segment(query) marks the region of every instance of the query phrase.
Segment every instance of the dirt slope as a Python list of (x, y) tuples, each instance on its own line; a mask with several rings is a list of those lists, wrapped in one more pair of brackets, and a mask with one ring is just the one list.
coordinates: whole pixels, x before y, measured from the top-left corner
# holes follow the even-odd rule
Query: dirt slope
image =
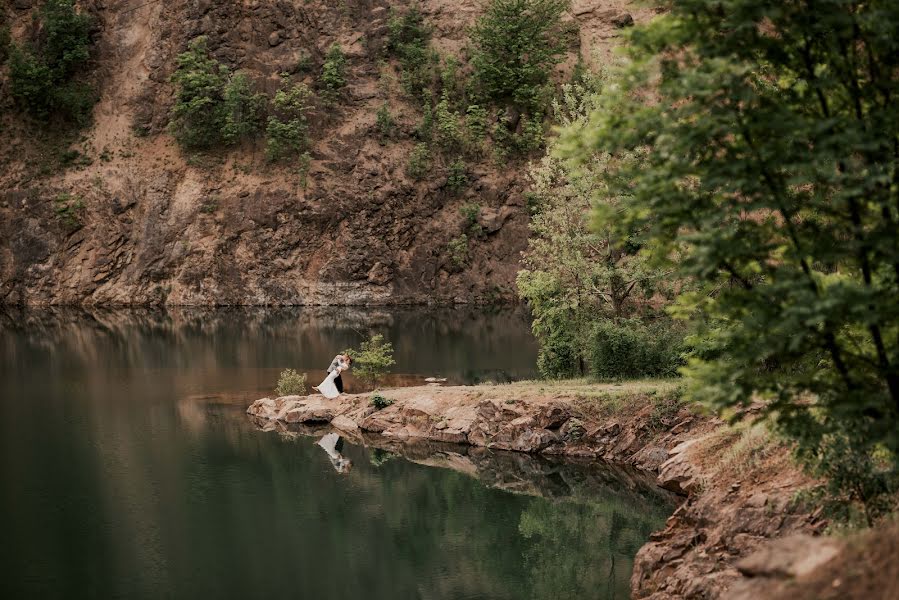
[[(69, 169), (60, 169), (63, 153), (51, 136), (26, 126), (1, 88), (0, 135), (0, 303), (164, 304), (372, 304), (473, 302), (513, 298), (515, 274), (527, 234), (524, 162), (499, 163), (488, 156), (469, 166), (470, 186), (458, 197), (447, 189), (445, 166), (438, 164), (424, 182), (411, 181), (403, 171), (415, 141), (411, 133), (421, 117), (420, 108), (409, 102), (396, 81), (380, 77), (389, 3), (383, 0), (287, 2), (196, 0), (109, 2), (95, 0), (78, 3), (97, 17), (95, 69), (100, 95), (92, 126), (67, 149), (79, 151)], [(279, 86), (279, 73), (290, 71), (292, 80), (311, 83), (330, 44), (339, 42), (349, 57), (348, 86), (336, 108), (319, 107), (313, 115), (311, 165), (305, 190), (295, 168), (266, 165), (261, 142), (206, 156), (187, 156), (165, 131), (174, 91), (169, 81), (177, 56), (192, 38), (206, 34), (214, 56), (271, 93)], [(650, 19), (654, 12), (619, 0), (578, 0), (566, 18), (579, 21), (580, 34), (558, 76), (563, 79), (578, 51), (605, 61), (622, 36), (613, 20), (626, 9), (638, 21)], [(443, 51), (462, 52), (469, 26), (483, 5), (478, 1), (424, 0), (420, 6), (434, 32), (434, 45)], [(451, 263), (446, 244), (464, 229), (460, 205), (477, 202), (487, 235), (470, 242), (469, 263), (461, 270)], [(27, 36), (36, 0), (18, 0), (3, 7), (15, 39)], [(74, 231), (59, 220), (54, 201), (62, 192), (81, 198), (83, 226)], [(397, 140), (381, 145), (374, 127), (377, 109), (387, 102), (401, 130)], [(301, 55), (311, 57), (312, 75), (297, 71)]]

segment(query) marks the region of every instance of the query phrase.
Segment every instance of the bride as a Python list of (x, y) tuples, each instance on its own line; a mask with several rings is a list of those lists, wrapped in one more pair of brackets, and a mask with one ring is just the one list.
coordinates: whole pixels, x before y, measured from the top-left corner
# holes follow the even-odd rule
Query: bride
[(322, 383), (317, 386), (312, 387), (327, 398), (332, 399), (337, 398), (340, 394), (334, 380), (341, 375), (341, 372), (347, 367), (340, 366), (327, 374), (327, 376)]

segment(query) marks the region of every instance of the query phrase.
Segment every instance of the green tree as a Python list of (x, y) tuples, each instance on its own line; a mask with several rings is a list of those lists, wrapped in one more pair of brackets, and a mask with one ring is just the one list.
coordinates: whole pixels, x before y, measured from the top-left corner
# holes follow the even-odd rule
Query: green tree
[(320, 80), (323, 87), (324, 95), (333, 100), (337, 98), (341, 90), (346, 84), (346, 69), (347, 59), (340, 45), (335, 43), (331, 45), (326, 55), (322, 68), (321, 78)]
[(269, 116), (266, 131), (268, 137), (266, 151), (268, 159), (272, 161), (278, 161), (289, 157), (301, 155), (308, 145), (308, 115), (312, 107), (311, 100), (311, 90), (303, 83), (298, 83), (289, 88), (280, 90), (276, 93), (272, 103), (273, 109), (273, 115)]
[(370, 384), (374, 384), (380, 381), (390, 370), (395, 363), (393, 345), (380, 334), (374, 334), (369, 339), (362, 342), (358, 350), (349, 350), (353, 363), (353, 371), (356, 376)]
[(223, 108), (224, 118), (221, 128), (222, 141), (226, 144), (230, 145), (255, 135), (262, 131), (265, 121), (265, 105), (267, 100), (264, 94), (256, 92), (247, 76), (243, 73), (233, 74), (223, 88)]
[(569, 5), (569, 0), (491, 0), (482, 16), (478, 19), (471, 32), (473, 76), (480, 92), (496, 104), (509, 104), (526, 113), (538, 111), (546, 103), (549, 78), (552, 69), (559, 61), (565, 49), (566, 41), (561, 25), (561, 16)]
[(92, 87), (81, 79), (90, 58), (90, 32), (92, 20), (89, 15), (76, 10), (73, 0), (46, 0), (39, 13), (40, 33), (35, 42), (22, 46), (10, 43), (10, 93), (20, 107), (42, 121), (57, 115), (67, 121), (83, 126), (88, 120), (97, 95)]
[(569, 131), (566, 144), (570, 155), (583, 159), (599, 151), (617, 155), (651, 149), (644, 162), (622, 166), (615, 178), (626, 197), (618, 214), (600, 213), (597, 225), (642, 233), (664, 259), (678, 253), (680, 260), (672, 264), (681, 277), (704, 281), (708, 292), (684, 297), (682, 310), (699, 318), (706, 351), (691, 361), (692, 397), (719, 409), (745, 405), (759, 397), (782, 430), (797, 439), (799, 456), (818, 466), (844, 458), (837, 440), (849, 436), (856, 462), (876, 465), (883, 489), (895, 489), (896, 453), (899, 448), (899, 171), (899, 105), (894, 100), (899, 92), (899, 4), (891, 0), (807, 2), (676, 0), (670, 14), (632, 32), (632, 63), (623, 75), (619, 91), (595, 111), (589, 128)]
[(223, 130), (227, 116), (224, 97), (226, 84), (230, 75), (228, 68), (210, 56), (207, 46), (207, 37), (201, 36), (190, 42), (187, 51), (178, 55), (176, 59), (177, 68), (171, 78), (176, 87), (175, 100), (171, 113), (169, 127), (176, 140), (187, 149), (206, 149), (223, 142)]
[[(589, 342), (600, 338), (592, 332), (597, 320), (619, 320), (654, 314), (650, 298), (671, 296), (669, 286), (664, 285), (665, 272), (650, 264), (633, 231), (605, 226), (600, 229), (590, 228), (590, 209), (593, 204), (614, 215), (625, 200), (626, 189), (610, 186), (605, 180), (623, 164), (639, 164), (641, 153), (629, 153), (614, 157), (605, 152), (592, 152), (576, 164), (556, 156), (559, 142), (552, 140), (543, 158), (529, 168), (530, 191), (533, 208), (528, 245), (517, 280), (520, 296), (529, 303), (534, 317), (533, 330), (541, 344), (540, 372), (545, 376), (558, 377), (584, 374), (588, 355), (598, 352)], [(583, 132), (589, 123), (589, 114), (601, 103), (603, 82), (601, 74), (585, 77), (582, 84), (565, 84), (558, 100), (553, 103), (554, 120), (567, 127), (571, 136)], [(622, 326), (619, 336), (641, 340), (637, 326)], [(608, 377), (608, 369), (593, 370), (597, 376)], [(659, 374), (646, 372), (631, 375)]]

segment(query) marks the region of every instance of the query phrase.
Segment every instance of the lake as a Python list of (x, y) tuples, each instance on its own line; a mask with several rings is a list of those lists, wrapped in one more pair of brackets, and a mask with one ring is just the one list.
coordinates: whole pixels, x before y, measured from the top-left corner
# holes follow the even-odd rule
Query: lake
[(536, 346), (522, 311), (342, 309), (25, 310), (0, 308), (0, 424), (2, 428), (0, 594), (8, 598), (198, 598), (292, 597), (297, 598), (627, 598), (633, 554), (672, 511), (671, 500), (644, 476), (610, 466), (435, 444), (400, 445), (373, 437), (355, 445), (341, 440), (342, 467), (317, 442), (326, 431), (302, 429), (262, 431), (243, 413), (250, 402), (271, 392), (281, 368), (291, 367), (319, 378), (335, 352), (380, 331), (395, 345), (397, 365), (393, 385), (417, 384), (430, 376), (447, 378), (449, 383), (500, 382), (535, 377)]

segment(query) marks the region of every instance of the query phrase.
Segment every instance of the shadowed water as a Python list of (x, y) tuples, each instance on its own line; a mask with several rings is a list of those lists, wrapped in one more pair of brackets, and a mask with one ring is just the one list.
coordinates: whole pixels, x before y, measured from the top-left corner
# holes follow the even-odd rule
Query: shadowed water
[(549, 461), (520, 455), (446, 446), (399, 446), (362, 438), (345, 443), (340, 452), (353, 464), (345, 474), (336, 472), (332, 458), (304, 431), (262, 432), (244, 413), (247, 403), (270, 391), (281, 368), (323, 369), (337, 349), (353, 345), (373, 330), (385, 333), (394, 343), (403, 382), (437, 375), (458, 382), (532, 377), (535, 351), (526, 316), (517, 313), (257, 310), (25, 311), (0, 311), (0, 527), (0, 597), (144, 598), (249, 597), (339, 598), (626, 598), (633, 554), (671, 510), (669, 499), (636, 474), (583, 463)]

